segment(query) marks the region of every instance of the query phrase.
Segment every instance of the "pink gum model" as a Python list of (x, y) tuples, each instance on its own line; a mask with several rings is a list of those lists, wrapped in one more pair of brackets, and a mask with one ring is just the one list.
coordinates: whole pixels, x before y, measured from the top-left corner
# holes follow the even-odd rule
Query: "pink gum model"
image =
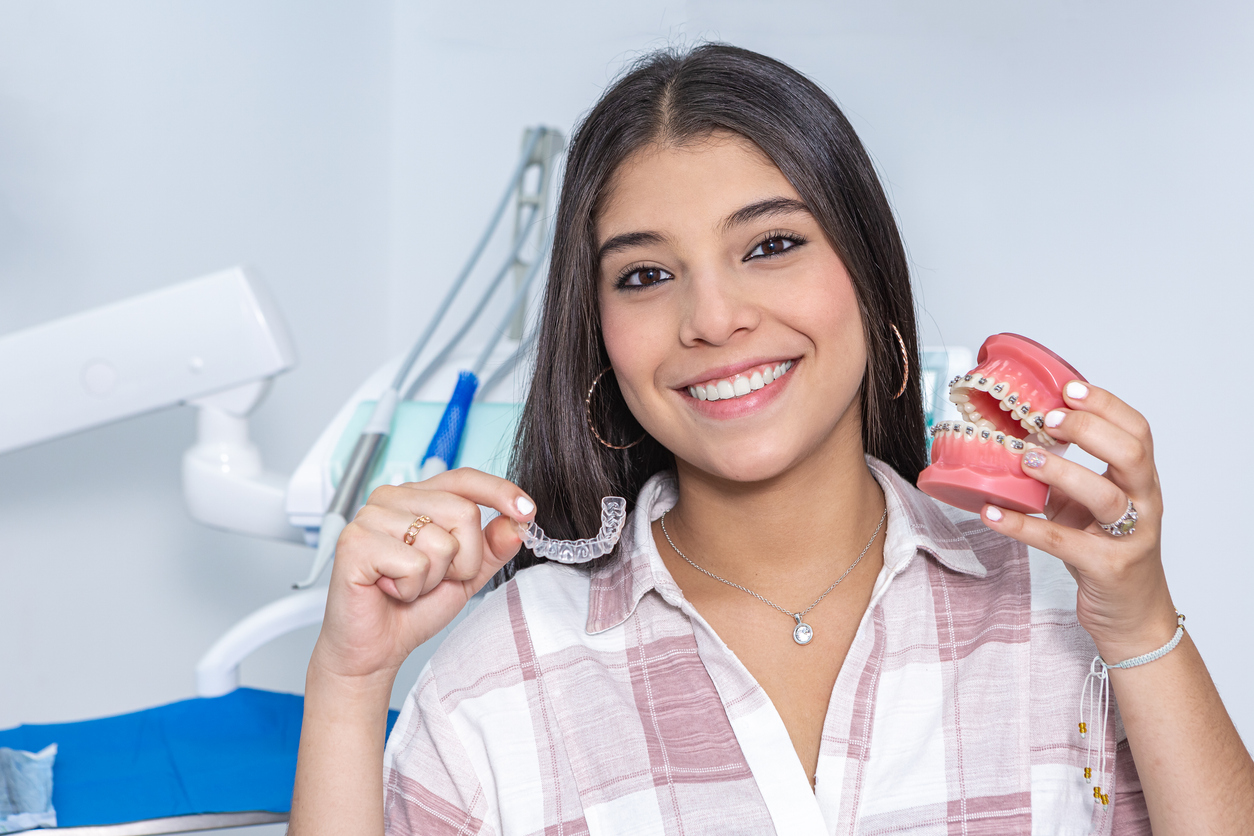
[(933, 427), (932, 464), (919, 475), (918, 486), (925, 493), (952, 506), (978, 513), (986, 503), (1026, 513), (1043, 513), (1048, 497), (1048, 486), (1022, 473), (1021, 455), (1036, 446), (1051, 447), (1060, 454), (1067, 446), (1056, 441), (1047, 433), (1043, 415), (1065, 405), (1061, 390), (1069, 380), (1086, 380), (1076, 369), (1039, 343), (1017, 334), (1003, 333), (989, 337), (979, 351), (976, 369), (951, 381), (950, 398), (964, 418), (943, 422)]

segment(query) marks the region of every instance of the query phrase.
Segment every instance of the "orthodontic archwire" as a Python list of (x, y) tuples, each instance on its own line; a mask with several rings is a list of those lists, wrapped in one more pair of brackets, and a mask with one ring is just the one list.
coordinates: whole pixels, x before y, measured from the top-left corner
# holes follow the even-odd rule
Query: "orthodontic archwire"
[[(333, 558), (337, 540), (356, 504), (366, 480), (391, 430), (391, 424), (402, 386), (476, 265), (532, 163), (532, 157), (547, 129), (537, 128), (528, 142), (487, 227), (426, 327), (400, 365), (390, 385), (379, 395), (369, 418), (354, 446), (343, 474), (321, 521), (317, 550), (309, 574), (303, 581), (293, 584), (293, 588), (302, 589), (313, 585)], [(510, 257), (507, 268), (494, 280), (493, 289), (507, 270), (512, 267), (522, 243), (528, 237), (524, 232)], [(441, 361), (452, 349), (447, 345), (441, 353)], [(528, 231), (537, 211), (534, 207), (528, 222)], [(423, 373), (430, 375), (431, 365)]]

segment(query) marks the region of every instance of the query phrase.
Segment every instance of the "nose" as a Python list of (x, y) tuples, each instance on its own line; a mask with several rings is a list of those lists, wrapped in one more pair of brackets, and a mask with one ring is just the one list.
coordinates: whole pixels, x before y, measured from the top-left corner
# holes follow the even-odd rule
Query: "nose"
[(731, 270), (711, 266), (689, 270), (688, 281), (683, 282), (685, 297), (679, 335), (684, 346), (709, 345), (724, 345), (742, 332), (751, 332), (760, 322), (761, 312), (751, 295)]

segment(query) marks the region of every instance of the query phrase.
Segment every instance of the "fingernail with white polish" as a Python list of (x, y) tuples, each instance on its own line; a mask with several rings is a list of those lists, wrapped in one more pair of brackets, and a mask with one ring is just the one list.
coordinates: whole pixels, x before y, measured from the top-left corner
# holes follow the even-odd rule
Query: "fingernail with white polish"
[(532, 501), (525, 497), (518, 497), (515, 502), (515, 505), (519, 513), (525, 516), (531, 513), (535, 510), (535, 506)]
[(1084, 399), (1088, 393), (1088, 387), (1078, 381), (1071, 381), (1066, 386), (1064, 391), (1067, 397), (1076, 400)]
[(1002, 521), (1003, 517), (1003, 512), (995, 506), (989, 505), (986, 509), (985, 514), (987, 519), (994, 522)]
[(1061, 424), (1065, 417), (1066, 413), (1061, 410), (1053, 410), (1045, 415), (1044, 420), (1046, 426), (1050, 428), (1056, 428)]
[(1042, 466), (1046, 463), (1046, 459), (1045, 454), (1037, 450), (1031, 450), (1023, 455), (1023, 465), (1030, 468), (1038, 468)]

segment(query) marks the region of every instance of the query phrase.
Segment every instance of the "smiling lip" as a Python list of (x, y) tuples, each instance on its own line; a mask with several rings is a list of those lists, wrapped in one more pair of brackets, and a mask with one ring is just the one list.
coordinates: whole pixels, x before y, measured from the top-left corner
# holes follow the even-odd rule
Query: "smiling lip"
[[(689, 406), (705, 417), (720, 419), (737, 418), (758, 411), (777, 398), (794, 376), (791, 371), (799, 361), (795, 359), (749, 364), (739, 364), (714, 371), (715, 374), (722, 373), (720, 377), (706, 377), (677, 390)], [(763, 368), (780, 369), (780, 375), (767, 382), (762, 377)], [(699, 394), (706, 394), (706, 398), (700, 398)], [(738, 370), (728, 375), (730, 369)]]
[(705, 371), (675, 386), (675, 391), (686, 392), (687, 388), (699, 383), (706, 384), (723, 379), (730, 380), (747, 371), (762, 366), (769, 365), (774, 366), (789, 362), (795, 363), (797, 358), (771, 358), (763, 357), (711, 369)]

